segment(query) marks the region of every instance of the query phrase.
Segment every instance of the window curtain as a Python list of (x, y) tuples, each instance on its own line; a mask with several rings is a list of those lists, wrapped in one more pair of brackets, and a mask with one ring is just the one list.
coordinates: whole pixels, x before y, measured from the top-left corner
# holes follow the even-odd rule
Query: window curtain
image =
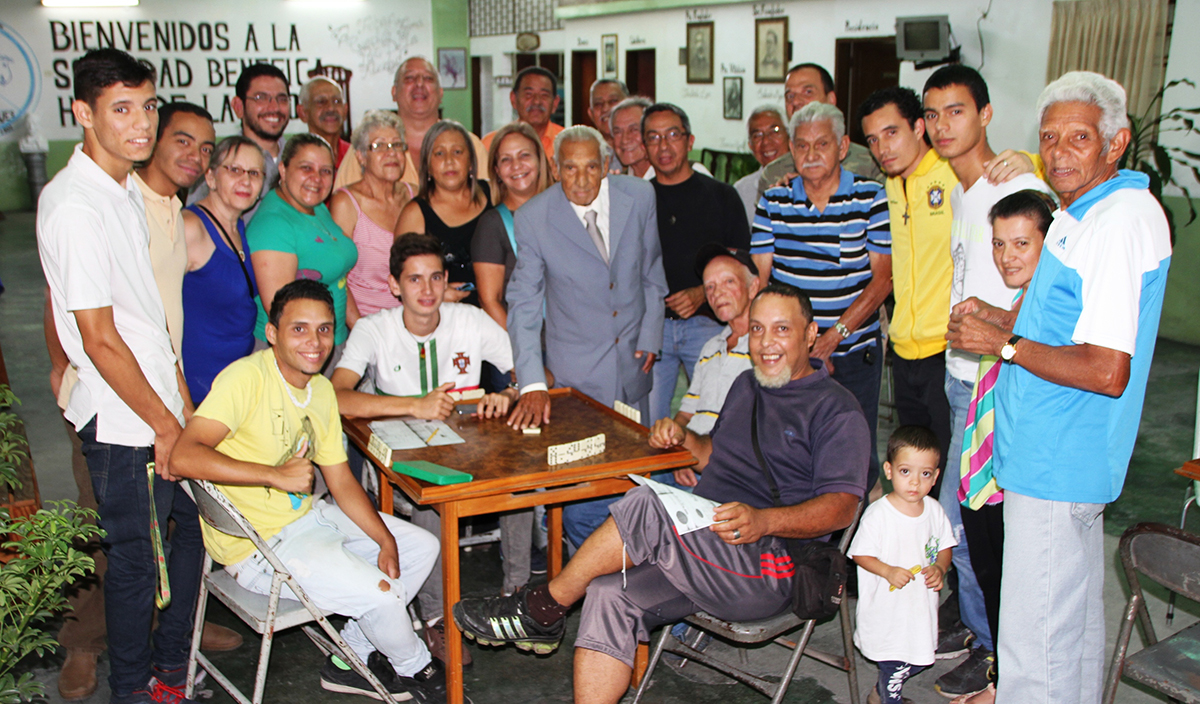
[(1118, 81), (1127, 91), (1128, 111), (1138, 117), (1151, 109), (1154, 96), (1163, 85), (1169, 0), (1056, 0), (1053, 5), (1050, 51), (1046, 82), (1053, 81), (1068, 71), (1085, 70), (1099, 73)]

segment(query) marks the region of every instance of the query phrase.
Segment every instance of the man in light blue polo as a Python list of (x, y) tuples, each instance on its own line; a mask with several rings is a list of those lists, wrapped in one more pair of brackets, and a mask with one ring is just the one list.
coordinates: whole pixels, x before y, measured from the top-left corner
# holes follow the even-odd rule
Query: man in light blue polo
[(1130, 141), (1124, 88), (1108, 78), (1089, 72), (1070, 72), (1048, 85), (1039, 100), (1040, 149), (1050, 183), (1063, 203), (1046, 236), (1040, 262), (1018, 314), (1007, 313), (970, 298), (954, 309), (948, 336), (954, 348), (1000, 356), (1004, 363), (996, 388), (995, 477), (1005, 492), (1005, 543), (998, 652), (1000, 704), (1091, 704), (1100, 701), (1105, 655), (1103, 588), (1104, 570), (1102, 511), (1120, 494), (1137, 434), (1171, 255), (1168, 225), (1161, 207), (1147, 189), (1146, 175), (1116, 168)]

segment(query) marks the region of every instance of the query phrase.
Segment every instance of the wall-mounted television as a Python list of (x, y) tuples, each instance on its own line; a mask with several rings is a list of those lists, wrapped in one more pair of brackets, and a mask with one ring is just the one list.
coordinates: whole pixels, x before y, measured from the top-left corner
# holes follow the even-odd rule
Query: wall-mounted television
[(950, 56), (951, 50), (949, 38), (950, 30), (948, 15), (933, 16), (901, 17), (896, 18), (896, 43), (898, 59), (919, 62), (943, 60)]

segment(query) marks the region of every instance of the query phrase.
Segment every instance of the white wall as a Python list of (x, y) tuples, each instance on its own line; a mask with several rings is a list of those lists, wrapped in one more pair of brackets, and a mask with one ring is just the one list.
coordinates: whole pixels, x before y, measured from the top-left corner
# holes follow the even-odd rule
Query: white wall
[[(691, 9), (674, 9), (565, 21), (563, 31), (542, 33), (544, 51), (551, 44), (566, 52), (565, 65), (569, 74), (571, 49), (599, 50), (602, 34), (618, 34), (619, 74), (623, 79), (625, 52), (631, 48), (656, 48), (656, 92), (659, 100), (677, 103), (688, 112), (696, 133), (696, 148), (746, 150), (745, 121), (724, 120), (722, 109), (722, 77), (740, 74), (744, 79), (744, 116), (763, 103), (783, 104), (783, 84), (754, 84), (754, 12), (779, 7), (789, 19), (789, 38), (793, 45), (792, 63), (812, 61), (834, 70), (836, 38), (893, 35), (896, 16), (948, 14), (955, 37), (963, 47), (963, 62), (978, 67), (982, 58), (976, 24), (988, 0), (902, 0), (793, 0), (774, 3), (746, 3)], [(1031, 111), (1046, 80), (1051, 0), (1003, 0), (995, 3), (981, 26), (986, 54), (982, 73), (988, 81), (996, 116), (988, 132), (994, 148), (1036, 149), (1036, 125)], [(678, 50), (685, 45), (686, 24), (690, 21), (714, 21), (715, 72), (713, 84), (686, 84), (686, 67), (678, 65)], [(513, 52), (514, 36), (471, 39), (473, 55)], [(931, 71), (916, 72), (909, 61), (901, 67), (901, 83), (919, 91)], [(507, 91), (498, 91), (494, 101), (497, 124), (503, 124), (509, 113)], [(504, 74), (497, 59), (495, 74)]]
[[(482, 101), (483, 124), (478, 126), (481, 134), (485, 134), (515, 119), (516, 115), (511, 106), (510, 98), (511, 88), (496, 86), (495, 77), (514, 77), (516, 72), (513, 67), (516, 50), (516, 34), (473, 37), (470, 44), (471, 55), (491, 58), (492, 81), (483, 84), (481, 92), (491, 92), (491, 102)], [(541, 43), (536, 53), (563, 53), (567, 86), (560, 86), (565, 95), (563, 105), (568, 122), (570, 118), (570, 54), (566, 44), (568, 33), (564, 30), (539, 32)]]
[[(431, 0), (362, 0), (358, 2), (302, 2), (283, 0), (207, 0), (201, 3), (172, 0), (141, 0), (140, 7), (45, 9), (34, 0), (6, 1), (0, 37), (0, 69), (15, 79), (0, 81), (0, 125), (6, 122), (4, 111), (29, 104), (49, 139), (78, 139), (80, 132), (70, 117), (70, 61), (103, 44), (95, 27), (113, 28), (115, 46), (151, 61), (160, 72), (159, 96), (169, 99), (182, 99), (206, 105), (217, 119), (218, 136), (235, 132), (238, 121), (221, 108), (232, 97), (241, 60), (270, 60), (291, 76), (294, 95), (318, 60), (352, 69), (351, 104), (356, 115), (367, 109), (393, 106), (389, 91), (394, 70), (406, 56), (432, 54)], [(196, 30), (202, 25), (217, 29), (214, 45), (204, 48), (199, 45), (180, 44), (181, 22)], [(17, 139), (25, 133), (20, 119), (1, 139)], [(155, 23), (168, 34), (167, 44), (155, 37)], [(191, 75), (190, 84), (180, 86), (176, 71)], [(294, 120), (288, 132), (304, 129)], [(171, 77), (163, 73), (164, 60)], [(256, 42), (248, 40), (252, 28)], [(34, 67), (31, 86), (29, 65)]]
[[(1195, 40), (1194, 30), (1200, 26), (1200, 0), (1182, 0), (1176, 4), (1173, 38), (1168, 61), (1166, 77), (1167, 82), (1187, 77), (1194, 82), (1200, 81), (1200, 43)], [(1166, 92), (1164, 96), (1164, 111), (1175, 107), (1194, 108), (1200, 105), (1200, 90), (1181, 85)], [(1175, 133), (1166, 133), (1160, 140), (1160, 145), (1181, 147), (1193, 152), (1200, 152), (1200, 136), (1194, 135), (1185, 137)], [(1177, 181), (1189, 189), (1193, 199), (1200, 198), (1200, 183), (1187, 171), (1176, 168), (1173, 173)], [(1169, 188), (1166, 194), (1180, 196), (1181, 192), (1175, 188)]]

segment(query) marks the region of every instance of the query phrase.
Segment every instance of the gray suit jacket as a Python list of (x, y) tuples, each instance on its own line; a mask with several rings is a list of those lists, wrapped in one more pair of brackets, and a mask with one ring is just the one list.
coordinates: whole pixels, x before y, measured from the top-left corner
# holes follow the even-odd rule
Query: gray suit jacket
[[(635, 351), (660, 352), (667, 290), (657, 226), (655, 193), (651, 184), (635, 177), (609, 175), (610, 214), (610, 264), (606, 266), (594, 243), (571, 207), (561, 186), (557, 184), (524, 204), (515, 214), (514, 232), (517, 243), (517, 263), (507, 287), (508, 329), (513, 346), (516, 375), (520, 386), (545, 381), (543, 365), (554, 373), (557, 386), (572, 386), (610, 407), (615, 399), (634, 405), (647, 396), (654, 375), (641, 372), (642, 361), (634, 357)], [(545, 358), (542, 349), (543, 304), (545, 312)]]

